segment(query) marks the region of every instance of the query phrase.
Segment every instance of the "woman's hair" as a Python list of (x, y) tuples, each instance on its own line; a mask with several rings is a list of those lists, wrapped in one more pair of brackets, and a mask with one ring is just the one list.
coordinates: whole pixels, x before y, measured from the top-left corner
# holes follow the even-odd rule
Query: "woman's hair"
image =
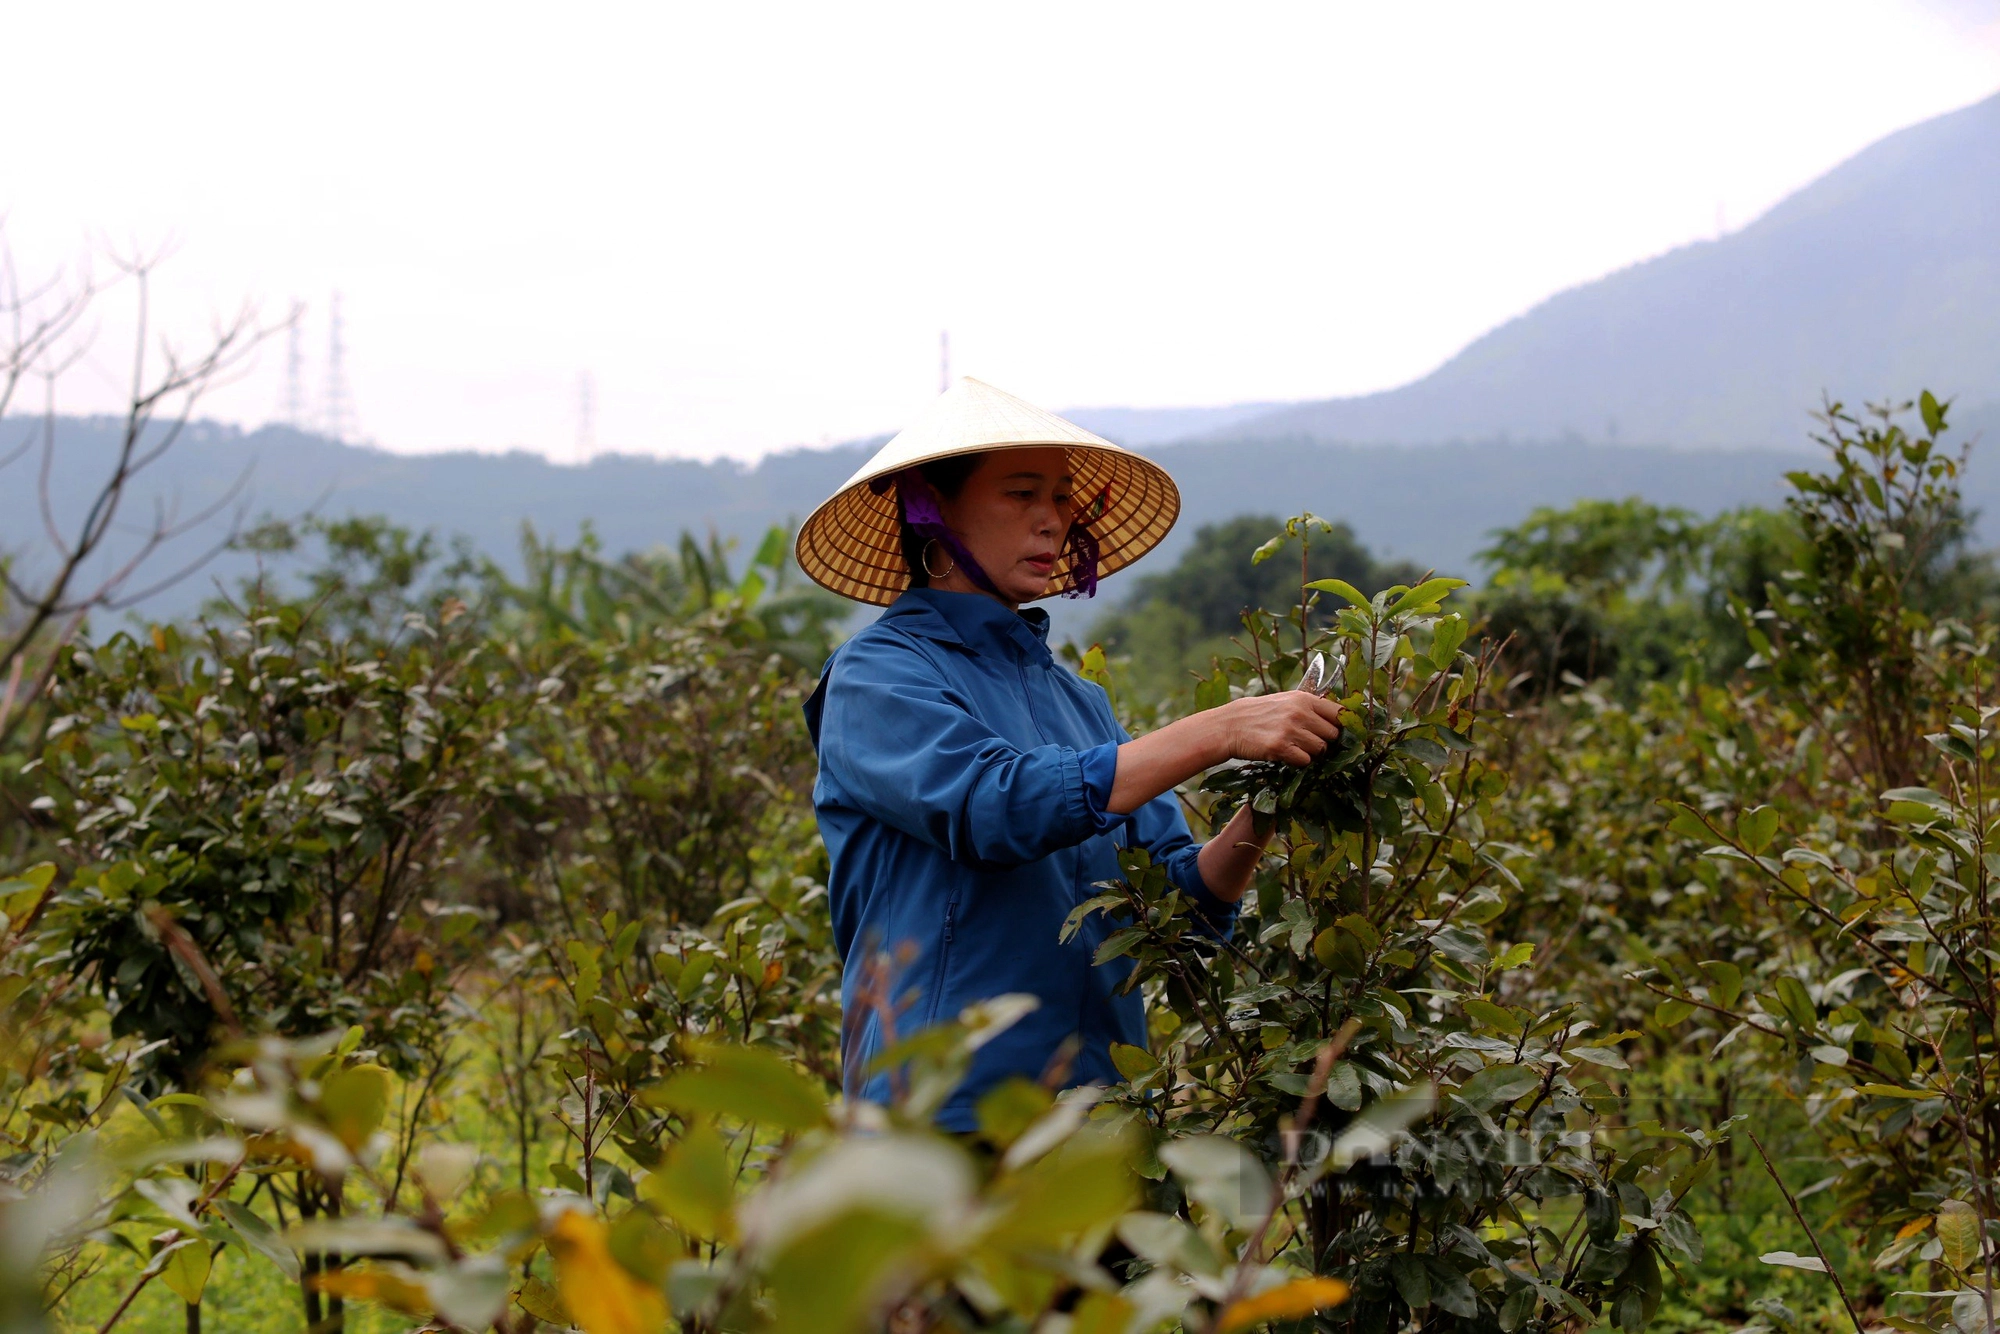
[[(919, 465), (919, 472), (941, 498), (948, 501), (956, 498), (971, 475), (984, 459), (985, 454), (976, 452), (938, 459)], [(930, 581), (923, 562), (923, 551), (929, 540), (915, 532), (905, 518), (900, 525), (900, 544), (902, 553), (910, 573), (912, 587), (928, 587)]]

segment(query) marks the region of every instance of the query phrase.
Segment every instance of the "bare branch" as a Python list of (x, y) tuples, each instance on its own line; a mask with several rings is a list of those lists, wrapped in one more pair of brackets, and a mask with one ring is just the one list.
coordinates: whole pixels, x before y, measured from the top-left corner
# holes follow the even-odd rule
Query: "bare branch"
[(41, 285), (25, 293), (21, 290), (11, 250), (0, 232), (0, 317), (7, 325), (6, 341), (0, 345), (0, 417), (4, 415), (19, 384), (26, 375), (41, 368), (52, 351), (70, 332), (89, 307), (98, 290), (85, 274), (70, 291), (57, 295), (63, 283), (60, 270)]
[[(186, 519), (178, 518), (179, 503), (155, 502), (153, 520), (129, 555), (84, 591), (78, 587), (84, 570), (114, 533), (132, 532), (117, 522), (134, 478), (179, 444), (205, 395), (245, 374), (256, 349), (274, 333), (295, 323), (301, 310), (295, 304), (281, 323), (263, 324), (249, 303), (214, 325), (200, 353), (186, 357), (165, 337), (152, 359), (151, 275), (167, 251), (110, 258), (134, 286), (137, 323), (125, 417), (114, 456), (81, 520), (67, 534), (57, 515), (52, 483), (56, 442), (56, 381), (83, 358), (82, 348), (58, 356), (58, 345), (76, 329), (100, 289), (85, 280), (63, 295), (56, 281), (23, 295), (4, 241), (0, 238), (0, 389), (0, 412), (23, 376), (32, 372), (46, 381), (37, 495), (44, 532), (55, 561), (55, 571), (31, 589), (11, 567), (0, 562), (0, 584), (21, 607), (20, 617), (0, 643), (0, 670), (18, 684), (29, 653), (46, 640), (47, 655), (25, 696), (17, 692), (0, 726), (2, 744), (49, 682), (57, 654), (93, 610), (122, 611), (187, 578), (228, 548), (240, 533), (245, 514), (240, 505), (223, 538), (178, 569), (135, 590), (128, 586), (165, 546), (209, 524), (243, 497), (253, 470), (247, 467), (222, 495)], [(13, 462), (37, 443), (32, 433), (0, 465)]]

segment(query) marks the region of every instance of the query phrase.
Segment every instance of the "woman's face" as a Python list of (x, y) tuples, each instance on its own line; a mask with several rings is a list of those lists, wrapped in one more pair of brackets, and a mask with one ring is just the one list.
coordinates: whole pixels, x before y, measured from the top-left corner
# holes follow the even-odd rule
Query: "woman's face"
[[(1044, 596), (1056, 561), (1066, 541), (1073, 516), (1072, 486), (1067, 451), (1059, 446), (1001, 449), (985, 455), (955, 498), (941, 501), (940, 514), (993, 582), (1004, 600), (1016, 605)], [(949, 575), (932, 580), (932, 586), (952, 591), (979, 591), (955, 567)]]

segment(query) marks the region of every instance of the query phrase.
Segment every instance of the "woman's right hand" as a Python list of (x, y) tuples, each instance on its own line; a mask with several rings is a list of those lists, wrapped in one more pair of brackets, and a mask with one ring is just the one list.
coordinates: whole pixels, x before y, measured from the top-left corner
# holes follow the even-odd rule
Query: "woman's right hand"
[(1274, 760), (1302, 767), (1324, 752), (1340, 736), (1339, 704), (1305, 691), (1295, 690), (1239, 698), (1215, 710), (1226, 726), (1225, 737), (1230, 758), (1255, 761)]

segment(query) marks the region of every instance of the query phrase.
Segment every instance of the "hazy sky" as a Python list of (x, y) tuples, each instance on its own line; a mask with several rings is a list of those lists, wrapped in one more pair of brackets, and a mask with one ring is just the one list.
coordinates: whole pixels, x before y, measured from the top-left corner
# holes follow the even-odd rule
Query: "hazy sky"
[[(1421, 375), (1480, 333), (1562, 287), (1742, 222), (1877, 137), (2000, 89), (2000, 4), (1987, 0), (1347, 4), (921, 4), (917, 5), (19, 5), (6, 19), (9, 140), (0, 154), (0, 212), (24, 277), (77, 261), (95, 245), (176, 245), (158, 299), (166, 326), (186, 338), (247, 295), (274, 312), (305, 299), (307, 389), (320, 395), (329, 292), (343, 292), (350, 379), (363, 433), (391, 449), (532, 447), (565, 458), (577, 448), (579, 376), (593, 377), (600, 449), (737, 456), (891, 429), (937, 389), (939, 329), (951, 330), (955, 367), (1051, 406), (1207, 404), (1366, 392)], [(62, 386), (68, 410), (104, 408), (130, 360), (110, 305), (92, 359)], [(277, 414), (283, 343), (212, 406), (249, 426)]]

